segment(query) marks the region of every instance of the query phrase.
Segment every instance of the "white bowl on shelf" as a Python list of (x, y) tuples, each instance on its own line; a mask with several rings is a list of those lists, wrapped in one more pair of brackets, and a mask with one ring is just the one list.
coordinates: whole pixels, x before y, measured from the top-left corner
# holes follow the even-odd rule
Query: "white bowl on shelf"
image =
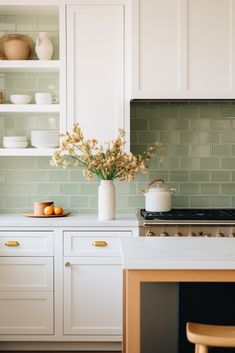
[(28, 142), (26, 141), (3, 141), (3, 147), (6, 148), (26, 148), (28, 146)]
[(59, 131), (57, 130), (32, 130), (31, 133), (31, 144), (33, 147), (40, 148), (55, 148), (59, 146)]
[(29, 104), (31, 102), (32, 98), (32, 96), (30, 95), (23, 94), (20, 94), (16, 95), (10, 95), (10, 101), (14, 104)]
[(3, 139), (4, 142), (27, 142), (27, 136), (4, 136)]

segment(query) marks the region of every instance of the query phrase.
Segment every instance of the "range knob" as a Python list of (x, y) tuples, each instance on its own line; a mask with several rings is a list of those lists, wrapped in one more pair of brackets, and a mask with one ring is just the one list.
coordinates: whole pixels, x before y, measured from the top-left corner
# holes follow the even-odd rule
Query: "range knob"
[(224, 234), (220, 231), (218, 231), (216, 235), (216, 237), (224, 237)]
[(180, 232), (178, 230), (175, 234), (175, 237), (180, 237), (184, 235)]
[(149, 229), (146, 234), (146, 237), (151, 237), (155, 236), (155, 233)]
[(170, 235), (168, 234), (165, 230), (161, 232), (160, 235), (160, 236), (165, 237)]
[(231, 232), (229, 235), (229, 237), (235, 237), (235, 232)]
[(191, 237), (195, 237), (196, 235), (196, 233), (192, 231), (189, 231), (188, 236)]

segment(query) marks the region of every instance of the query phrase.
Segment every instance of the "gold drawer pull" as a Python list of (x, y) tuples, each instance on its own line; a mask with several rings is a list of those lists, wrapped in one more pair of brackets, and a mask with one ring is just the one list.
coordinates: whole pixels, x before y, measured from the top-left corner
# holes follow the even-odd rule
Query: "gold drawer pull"
[(16, 247), (20, 246), (20, 243), (17, 241), (6, 241), (5, 244), (5, 246), (12, 247)]
[(103, 247), (108, 246), (108, 243), (105, 241), (94, 241), (92, 244), (92, 246), (97, 247)]

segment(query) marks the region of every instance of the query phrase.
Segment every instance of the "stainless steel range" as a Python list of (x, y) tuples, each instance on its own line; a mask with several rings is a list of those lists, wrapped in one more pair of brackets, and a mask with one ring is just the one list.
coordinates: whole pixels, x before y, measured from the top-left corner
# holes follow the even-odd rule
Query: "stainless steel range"
[(140, 236), (173, 236), (178, 237), (185, 236), (192, 237), (196, 236), (205, 237), (235, 237), (235, 209), (173, 209), (168, 212), (147, 212), (142, 208), (138, 216), (140, 228)]

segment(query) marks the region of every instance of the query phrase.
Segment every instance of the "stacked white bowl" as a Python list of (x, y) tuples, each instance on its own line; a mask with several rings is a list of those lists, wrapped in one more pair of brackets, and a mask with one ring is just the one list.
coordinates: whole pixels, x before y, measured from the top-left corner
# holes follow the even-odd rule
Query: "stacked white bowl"
[(8, 148), (26, 148), (28, 145), (27, 136), (6, 136), (4, 137), (3, 138), (3, 147)]
[(59, 131), (57, 130), (32, 130), (31, 133), (31, 144), (33, 147), (40, 148), (54, 148), (59, 146)]

